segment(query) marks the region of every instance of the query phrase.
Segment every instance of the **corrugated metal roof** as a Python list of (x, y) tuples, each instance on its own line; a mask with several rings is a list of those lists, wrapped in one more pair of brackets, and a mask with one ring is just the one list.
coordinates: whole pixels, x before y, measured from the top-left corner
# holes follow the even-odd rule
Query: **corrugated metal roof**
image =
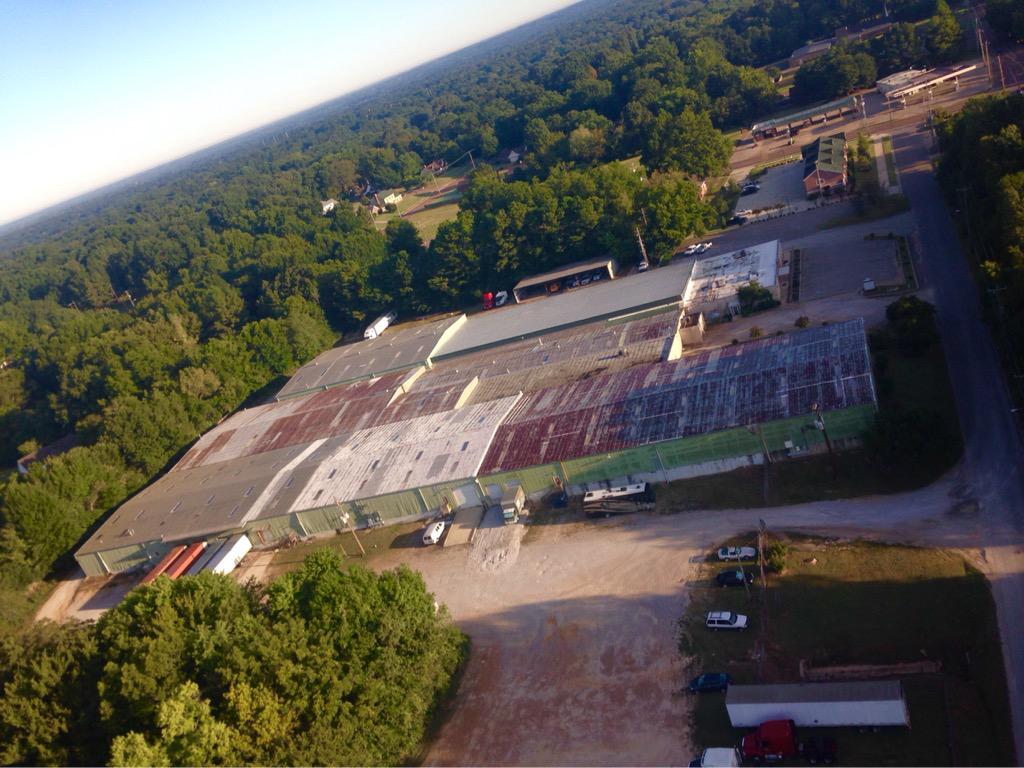
[(376, 496), (474, 477), (498, 426), (517, 400), (518, 395), (494, 401), (359, 431), (340, 444), (325, 447), (304, 461), (300, 468), (310, 470), (302, 489), (291, 503), (289, 512), (326, 506), (335, 501), (346, 501)]
[(607, 268), (611, 263), (613, 275), (615, 270), (615, 260), (609, 257), (587, 260), (573, 263), (557, 269), (521, 280), (513, 289), (517, 291), (523, 288), (544, 284), (584, 272), (596, 270), (602, 268)]
[(435, 361), (461, 354), (582, 325), (602, 319), (621, 316), (637, 310), (680, 301), (693, 263), (693, 259), (683, 259), (668, 266), (651, 269), (646, 272), (611, 281), (604, 281), (519, 304), (502, 307), (468, 317), (466, 322), (434, 355)]
[(480, 471), (486, 474), (619, 450), (809, 413), (813, 402), (826, 411), (873, 403), (875, 398), (863, 322), (859, 319), (703, 352), (671, 362), (636, 367), (622, 373), (590, 378), (570, 385), (545, 389), (526, 396), (516, 405), (498, 431)]
[(457, 329), (466, 316), (460, 314), (435, 322), (399, 325), (388, 329), (379, 337), (341, 346), (327, 351), (300, 368), (278, 394), (278, 398), (285, 398), (305, 392), (359, 379), (401, 370), (424, 364), (433, 354), (440, 343)]
[(874, 681), (853, 681), (814, 683), (749, 685), (730, 685), (727, 690), (726, 704), (776, 704), (797, 703), (842, 702), (898, 701), (903, 698), (902, 684), (897, 680), (876, 680)]

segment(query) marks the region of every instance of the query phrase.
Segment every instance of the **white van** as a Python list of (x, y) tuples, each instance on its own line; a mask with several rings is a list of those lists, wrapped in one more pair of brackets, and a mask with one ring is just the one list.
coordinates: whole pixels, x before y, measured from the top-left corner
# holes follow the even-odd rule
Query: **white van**
[(423, 541), (424, 545), (430, 545), (437, 544), (440, 540), (444, 531), (445, 527), (444, 521), (438, 521), (428, 525), (423, 534)]

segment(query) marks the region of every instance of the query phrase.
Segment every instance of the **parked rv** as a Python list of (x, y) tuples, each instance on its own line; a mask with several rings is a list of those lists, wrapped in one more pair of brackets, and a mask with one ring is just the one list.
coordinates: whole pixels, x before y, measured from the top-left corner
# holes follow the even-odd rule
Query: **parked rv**
[(439, 521), (429, 524), (423, 533), (423, 543), (428, 546), (439, 543), (445, 528), (445, 524), (444, 521)]

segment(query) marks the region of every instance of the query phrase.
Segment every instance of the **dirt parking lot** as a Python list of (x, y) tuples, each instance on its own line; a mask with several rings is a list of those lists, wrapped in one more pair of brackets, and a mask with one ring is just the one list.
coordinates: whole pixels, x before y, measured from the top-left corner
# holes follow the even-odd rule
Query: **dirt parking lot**
[(427, 765), (658, 765), (686, 763), (692, 756), (688, 736), (688, 699), (674, 694), (681, 688), (684, 673), (677, 649), (676, 622), (685, 608), (685, 584), (695, 550), (683, 549), (648, 528), (655, 519), (645, 516), (590, 524), (575, 523), (533, 527), (524, 546), (519, 546), (524, 527), (514, 526), (475, 538), (471, 548), (387, 551), (373, 561), (374, 568), (389, 568), (403, 561), (422, 572), (429, 586), (472, 640), (472, 653), (452, 712), (425, 759)]

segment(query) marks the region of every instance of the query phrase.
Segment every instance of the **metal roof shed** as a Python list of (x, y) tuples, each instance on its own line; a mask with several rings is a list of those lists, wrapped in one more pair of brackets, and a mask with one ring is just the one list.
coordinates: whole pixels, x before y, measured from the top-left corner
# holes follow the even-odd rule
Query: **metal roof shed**
[(753, 685), (732, 685), (727, 689), (726, 706), (733, 727), (755, 727), (769, 720), (793, 720), (798, 726), (813, 727), (838, 726), (909, 726), (909, 716), (901, 683), (897, 680)]
[(616, 260), (608, 257), (602, 257), (573, 263), (545, 273), (531, 277), (525, 278), (517, 283), (513, 289), (513, 294), (517, 302), (521, 301), (532, 296), (543, 295), (549, 291), (549, 286), (553, 284), (557, 285), (556, 292), (561, 289), (561, 281), (574, 277), (581, 277), (590, 273), (602, 271), (608, 279), (615, 279), (618, 266)]

